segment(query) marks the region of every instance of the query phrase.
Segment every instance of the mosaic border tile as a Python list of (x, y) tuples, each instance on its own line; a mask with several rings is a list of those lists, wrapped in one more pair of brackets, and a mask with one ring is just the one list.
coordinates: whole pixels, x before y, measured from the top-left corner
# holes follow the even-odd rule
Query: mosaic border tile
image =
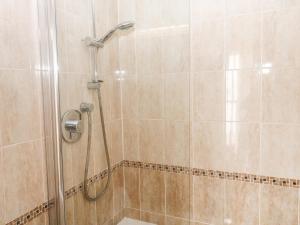
[(52, 200), (47, 202), (46, 202), (40, 205), (28, 212), (19, 217), (12, 221), (6, 224), (7, 225), (22, 225), (27, 223), (31, 221), (37, 217), (48, 211), (49, 209), (53, 207), (55, 203), (54, 200)]
[[(42, 214), (46, 212), (55, 205), (55, 200), (50, 200), (50, 201), (43, 203), (26, 213), (10, 222), (4, 225), (22, 225), (26, 224), (36, 218)], [(90, 185), (99, 181), (105, 178), (108, 174), (108, 170), (106, 169), (88, 179), (88, 185)], [(66, 191), (65, 192), (65, 198), (67, 199), (79, 192), (83, 190), (83, 183), (77, 184), (79, 185), (74, 186)], [(113, 166), (112, 168), (112, 172), (116, 171), (116, 169), (122, 167), (123, 165), (123, 161), (121, 161)]]
[[(116, 169), (123, 167), (146, 169), (161, 171), (171, 173), (190, 174), (194, 176), (199, 176), (216, 178), (220, 179), (233, 180), (245, 182), (254, 183), (287, 187), (296, 188), (300, 188), (300, 180), (294, 179), (265, 176), (253, 174), (233, 172), (221, 171), (205, 169), (194, 168), (179, 166), (163, 164), (149, 163), (138, 161), (134, 161), (124, 160), (112, 166), (112, 172), (116, 171)], [(54, 206), (55, 202), (53, 199), (40, 205), (28, 212), (8, 223), (5, 225), (22, 225), (27, 223), (44, 213)], [(88, 179), (88, 186), (102, 180), (108, 176), (108, 170), (106, 169)], [(71, 197), (79, 192), (83, 190), (83, 182), (65, 191), (65, 198), (67, 199)]]
[(194, 176), (202, 176), (223, 179), (241, 181), (245, 182), (265, 184), (272, 185), (288, 187), (296, 188), (300, 188), (300, 180), (287, 178), (273, 177), (253, 174), (233, 172), (221, 171), (205, 169), (193, 168), (172, 165), (160, 164), (149, 163), (137, 161), (132, 161), (124, 160), (122, 164), (126, 167), (138, 168), (147, 169), (157, 170), (169, 172), (187, 174), (191, 174)]

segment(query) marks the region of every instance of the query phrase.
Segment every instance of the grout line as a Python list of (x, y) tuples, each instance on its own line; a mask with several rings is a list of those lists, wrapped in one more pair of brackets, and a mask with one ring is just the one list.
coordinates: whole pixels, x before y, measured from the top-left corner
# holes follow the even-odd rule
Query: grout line
[(3, 151), (4, 150), (7, 148), (13, 147), (18, 145), (27, 144), (28, 144), (40, 141), (44, 141), (45, 139), (45, 137), (40, 137), (40, 138), (28, 140), (15, 143), (6, 145), (1, 146), (1, 144), (0, 147), (2, 147)]

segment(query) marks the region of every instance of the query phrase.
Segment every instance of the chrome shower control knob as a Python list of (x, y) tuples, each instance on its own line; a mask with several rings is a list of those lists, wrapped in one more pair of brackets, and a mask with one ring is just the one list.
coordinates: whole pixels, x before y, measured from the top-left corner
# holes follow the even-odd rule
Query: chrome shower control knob
[(61, 122), (61, 130), (63, 139), (68, 143), (72, 143), (77, 142), (80, 138), (83, 132), (84, 126), (83, 127), (81, 112), (77, 110), (69, 110), (63, 114)]
[(65, 129), (71, 133), (81, 133), (82, 129), (82, 127), (81, 120), (69, 120), (65, 121)]

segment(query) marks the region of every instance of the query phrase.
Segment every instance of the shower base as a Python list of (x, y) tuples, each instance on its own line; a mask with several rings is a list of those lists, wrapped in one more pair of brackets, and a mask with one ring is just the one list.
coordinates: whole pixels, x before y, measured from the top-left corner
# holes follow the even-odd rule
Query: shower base
[(129, 218), (125, 218), (127, 217), (123, 218), (118, 224), (119, 225), (156, 225), (156, 224), (145, 222)]

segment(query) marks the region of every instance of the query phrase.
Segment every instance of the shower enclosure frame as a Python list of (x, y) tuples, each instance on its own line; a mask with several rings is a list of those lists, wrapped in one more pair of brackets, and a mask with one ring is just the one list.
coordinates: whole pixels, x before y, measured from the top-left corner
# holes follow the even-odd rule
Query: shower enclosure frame
[(47, 187), (48, 201), (53, 202), (52, 207), (48, 209), (48, 217), (49, 225), (66, 225), (65, 218), (64, 187), (62, 160), (62, 143), (60, 123), (61, 123), (61, 118), (59, 92), (59, 81), (57, 43), (56, 13), (55, 0), (42, 0), (37, 2), (40, 53), (40, 66), (43, 97), (44, 130), (45, 134), (46, 171), (47, 179)]

